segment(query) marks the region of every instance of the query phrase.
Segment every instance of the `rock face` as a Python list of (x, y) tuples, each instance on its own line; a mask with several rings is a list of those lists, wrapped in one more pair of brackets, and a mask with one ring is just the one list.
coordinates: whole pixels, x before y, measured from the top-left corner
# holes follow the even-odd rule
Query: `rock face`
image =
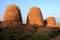
[(49, 17), (44, 21), (46, 22), (44, 22), (46, 26), (50, 26), (54, 27), (56, 24), (55, 18), (53, 17)]
[(9, 5), (6, 9), (6, 10), (4, 14), (3, 25), (6, 26), (17, 26), (21, 24), (22, 24), (22, 20), (21, 13), (19, 7), (14, 4)]
[(29, 11), (27, 19), (27, 24), (35, 26), (43, 26), (43, 19), (42, 14), (40, 8), (36, 7), (32, 7)]

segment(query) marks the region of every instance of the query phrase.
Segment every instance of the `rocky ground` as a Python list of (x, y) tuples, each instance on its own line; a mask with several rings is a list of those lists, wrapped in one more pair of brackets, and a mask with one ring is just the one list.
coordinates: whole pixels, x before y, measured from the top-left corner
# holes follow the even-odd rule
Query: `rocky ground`
[[(43, 34), (49, 33), (49, 36), (50, 35), (55, 33), (50, 33), (48, 32), (52, 32), (57, 31), (57, 28), (48, 27), (42, 26), (44, 27), (37, 27), (24, 24), (20, 27), (22, 28), (20, 28), (17, 26), (18, 29), (22, 29), (26, 32), (30, 32), (36, 34)], [(53, 35), (51, 35), (55, 37), (51, 39), (54, 40), (60, 40), (60, 34), (58, 35), (56, 35), (56, 37)], [(3, 29), (2, 23), (0, 23), (0, 27), (2, 27)]]
[(51, 40), (60, 40), (60, 34), (58, 35)]

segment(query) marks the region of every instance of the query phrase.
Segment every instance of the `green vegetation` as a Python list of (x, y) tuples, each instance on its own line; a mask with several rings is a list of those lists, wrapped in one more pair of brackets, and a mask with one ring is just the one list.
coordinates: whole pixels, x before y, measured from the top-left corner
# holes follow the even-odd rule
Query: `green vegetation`
[(58, 31), (55, 31), (49, 32), (46, 34), (35, 34), (31, 32), (25, 33), (27, 32), (25, 32), (21, 29), (9, 28), (0, 28), (0, 40), (51, 40), (51, 38), (57, 35), (58, 35)]

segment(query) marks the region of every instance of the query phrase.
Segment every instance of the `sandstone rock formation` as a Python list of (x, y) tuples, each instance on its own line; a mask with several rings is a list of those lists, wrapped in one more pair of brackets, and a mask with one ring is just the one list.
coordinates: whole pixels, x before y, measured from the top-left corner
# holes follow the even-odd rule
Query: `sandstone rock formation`
[(6, 9), (6, 10), (4, 14), (3, 25), (6, 26), (17, 26), (21, 24), (22, 24), (22, 18), (21, 13), (19, 7), (14, 4), (9, 5)]
[(44, 21), (45, 25), (51, 27), (49, 26), (55, 27), (56, 23), (55, 18), (53, 17), (49, 17)]
[(27, 19), (27, 24), (35, 26), (43, 26), (43, 19), (42, 14), (40, 8), (36, 7), (32, 7), (29, 11)]

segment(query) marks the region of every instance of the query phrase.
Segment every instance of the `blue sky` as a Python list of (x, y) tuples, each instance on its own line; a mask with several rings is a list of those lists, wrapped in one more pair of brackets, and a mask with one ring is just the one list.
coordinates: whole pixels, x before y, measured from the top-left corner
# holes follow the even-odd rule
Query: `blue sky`
[(26, 19), (28, 14), (29, 9), (34, 6), (36, 6), (40, 8), (42, 12), (43, 16), (44, 20), (45, 19), (50, 16), (54, 16), (56, 18), (56, 22), (60, 22), (59, 19), (60, 21), (59, 17), (60, 19), (60, 0), (0, 0), (0, 20), (3, 21), (4, 11), (5, 13), (6, 7), (10, 4), (14, 4), (18, 5), (21, 10), (22, 17), (23, 19), (23, 23), (26, 23)]

